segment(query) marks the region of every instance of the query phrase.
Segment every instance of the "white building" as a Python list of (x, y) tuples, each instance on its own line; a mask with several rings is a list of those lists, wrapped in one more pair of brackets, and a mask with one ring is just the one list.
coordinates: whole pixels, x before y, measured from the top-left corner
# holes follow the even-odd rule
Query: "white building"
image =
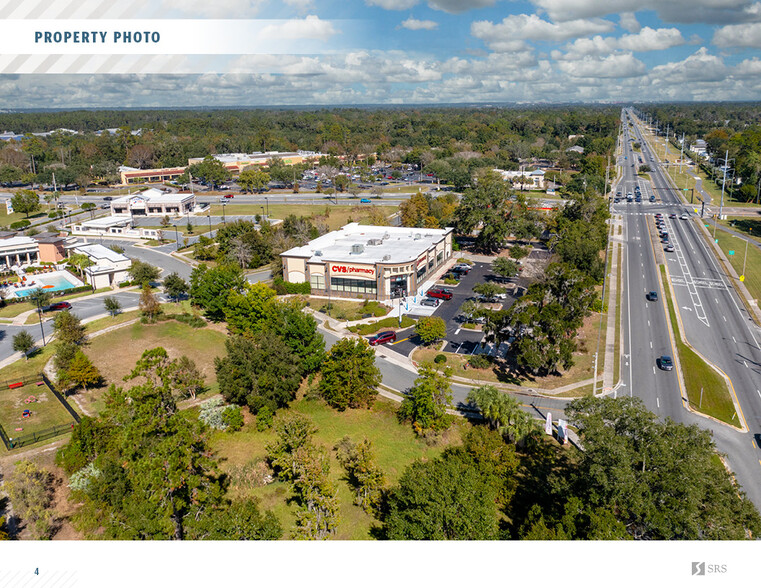
[(698, 139), (689, 146), (689, 150), (695, 154), (704, 158), (707, 154), (707, 145), (705, 141), (706, 140)]
[(39, 262), (39, 249), (37, 241), (30, 237), (22, 236), (15, 236), (10, 238), (0, 239), (0, 267), (11, 268), (9, 267), (33, 264)]
[[(544, 179), (545, 175), (545, 171), (541, 170), (521, 171), (494, 169), (493, 171), (499, 173), (504, 181), (510, 181), (516, 189), (527, 190), (537, 189), (542, 191), (545, 187)], [(517, 180), (522, 177), (522, 181)]]
[(413, 294), (438, 270), (452, 258), (452, 228), (434, 229), (361, 225), (351, 222), (338, 230), (326, 234), (301, 247), (295, 247), (281, 254), (283, 262), (283, 273), (286, 281), (297, 283), (310, 282), (312, 294), (351, 298), (387, 300)]
[(87, 255), (94, 265), (85, 269), (86, 280), (96, 289), (107, 287), (113, 287), (129, 279), (128, 271), (132, 263), (129, 258), (100, 244), (78, 245), (71, 249), (69, 253), (78, 253)]
[(138, 194), (130, 195), (115, 199), (111, 203), (111, 215), (145, 216), (181, 216), (192, 211), (195, 207), (195, 194), (184, 194), (166, 193), (154, 188), (152, 188)]
[(70, 226), (72, 235), (93, 237), (108, 236), (112, 237), (116, 236), (137, 239), (159, 239), (159, 228), (145, 227), (135, 227), (131, 216), (125, 215), (112, 215), (74, 223)]

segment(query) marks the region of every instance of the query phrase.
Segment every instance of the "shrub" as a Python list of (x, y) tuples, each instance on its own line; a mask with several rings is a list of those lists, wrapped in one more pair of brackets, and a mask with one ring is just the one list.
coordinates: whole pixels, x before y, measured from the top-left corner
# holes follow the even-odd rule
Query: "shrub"
[(11, 223), (10, 228), (13, 230), (21, 230), (31, 226), (31, 222), (27, 220), (22, 220)]
[[(214, 398), (201, 404), (201, 410), (199, 414), (199, 419), (211, 428), (219, 430), (227, 430), (230, 425), (229, 422), (236, 423), (236, 418), (233, 414), (234, 411), (227, 412), (232, 409), (237, 409), (240, 414), (240, 408), (236, 405), (225, 405), (221, 398)], [(240, 424), (242, 427), (242, 415), (240, 415)], [(229, 416), (225, 416), (226, 412)]]
[(529, 248), (518, 245), (514, 245), (509, 249), (510, 255), (513, 259), (519, 260), (525, 257), (529, 254)]
[(448, 277), (443, 280), (444, 284), (449, 285), (456, 285), (458, 284), (458, 280)]
[(256, 427), (259, 432), (263, 431), (272, 427), (273, 423), (273, 411), (267, 406), (263, 406), (259, 411), (256, 416)]
[(446, 363), (447, 359), (445, 355), (443, 354), (437, 354), (434, 359), (434, 363), (439, 364), (441, 364)]
[(469, 360), (469, 365), (476, 369), (485, 369), (491, 367), (491, 360), (489, 356), (483, 355), (472, 355)]
[(291, 294), (300, 294), (309, 295), (311, 292), (311, 286), (309, 282), (296, 283), (286, 282), (280, 277), (275, 277), (273, 284), (274, 289), (278, 295)]
[(206, 326), (207, 322), (201, 317), (187, 313), (183, 313), (181, 314), (171, 315), (167, 317), (178, 321), (188, 325), (194, 328), (201, 328)]
[(243, 420), (243, 416), (240, 407), (236, 405), (232, 405), (225, 408), (222, 413), (222, 421), (226, 426), (226, 430), (229, 432), (239, 431), (242, 427), (244, 423)]

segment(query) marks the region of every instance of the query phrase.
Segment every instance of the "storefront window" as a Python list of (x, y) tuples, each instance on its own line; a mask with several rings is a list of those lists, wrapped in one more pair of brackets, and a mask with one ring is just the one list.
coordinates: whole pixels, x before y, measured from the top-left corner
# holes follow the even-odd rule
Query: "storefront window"
[(310, 276), (310, 285), (312, 289), (321, 290), (325, 290), (325, 280), (324, 275), (320, 274), (314, 274)]
[(333, 277), (331, 280), (331, 290), (337, 292), (361, 293), (366, 294), (371, 294), (375, 295), (377, 292), (377, 286), (376, 281)]

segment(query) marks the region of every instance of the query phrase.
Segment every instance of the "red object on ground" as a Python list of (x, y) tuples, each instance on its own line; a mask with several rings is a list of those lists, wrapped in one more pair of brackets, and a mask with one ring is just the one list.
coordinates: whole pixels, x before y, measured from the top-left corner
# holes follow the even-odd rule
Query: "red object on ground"
[(9, 387), (11, 389), (19, 388), (23, 386), (24, 385), (23, 382), (15, 382), (17, 383), (10, 384)]
[(44, 381), (39, 381), (41, 382), (37, 382), (36, 385), (39, 386), (40, 386), (44, 385)]

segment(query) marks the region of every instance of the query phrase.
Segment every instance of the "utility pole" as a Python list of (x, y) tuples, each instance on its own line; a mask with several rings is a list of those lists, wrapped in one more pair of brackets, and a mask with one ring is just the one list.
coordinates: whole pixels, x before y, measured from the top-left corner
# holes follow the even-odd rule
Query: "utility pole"
[(744, 258), (742, 276), (744, 276), (746, 267), (747, 255), (749, 240), (750, 239), (746, 239), (746, 245)]
[(724, 192), (725, 191), (726, 175), (728, 164), (728, 149), (725, 155), (723, 170), (723, 177), (721, 195), (720, 203), (720, 207), (718, 215), (714, 217), (714, 230), (713, 237), (715, 242), (716, 227), (719, 218), (721, 218), (723, 208)]
[(682, 171), (682, 165), (684, 149), (684, 134), (683, 132), (681, 145), (680, 158), (679, 172), (681, 175)]

